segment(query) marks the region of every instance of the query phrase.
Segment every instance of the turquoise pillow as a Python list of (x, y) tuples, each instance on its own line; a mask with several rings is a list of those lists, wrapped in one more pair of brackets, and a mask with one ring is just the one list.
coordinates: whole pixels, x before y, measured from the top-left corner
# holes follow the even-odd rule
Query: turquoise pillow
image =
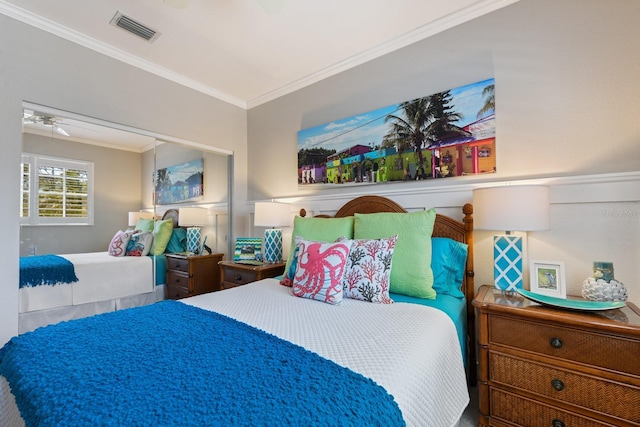
[(466, 263), (468, 251), (468, 245), (449, 238), (438, 238), (432, 238), (432, 258), (431, 265), (434, 277), (433, 289), (439, 294), (446, 294), (458, 298), (464, 298), (465, 296), (461, 289), (466, 268)]
[(421, 298), (435, 299), (437, 293), (433, 288), (434, 279), (431, 264), (432, 247), (431, 240), (436, 214), (435, 209), (406, 213), (391, 213), (355, 214), (354, 229), (354, 239), (375, 239), (391, 237), (398, 234), (398, 238), (393, 257), (390, 284), (390, 292)]
[(294, 219), (294, 226), (291, 239), (290, 248), (285, 268), (285, 277), (289, 271), (296, 244), (296, 237), (300, 237), (306, 240), (325, 242), (333, 242), (342, 236), (352, 240), (354, 233), (354, 217), (334, 218), (308, 218), (297, 216)]
[(174, 228), (166, 248), (165, 253), (181, 253), (186, 251), (187, 240), (186, 237), (186, 230), (182, 228)]

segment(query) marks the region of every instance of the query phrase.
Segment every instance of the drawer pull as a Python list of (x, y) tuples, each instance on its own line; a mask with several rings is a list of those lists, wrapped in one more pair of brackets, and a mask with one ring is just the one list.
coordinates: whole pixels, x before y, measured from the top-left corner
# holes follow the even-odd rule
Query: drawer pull
[(550, 341), (551, 346), (557, 349), (558, 349), (562, 348), (563, 344), (561, 340), (558, 338), (553, 337)]
[(236, 281), (240, 281), (242, 280), (242, 276), (241, 275), (237, 275), (235, 278)]
[(565, 427), (565, 426), (564, 422), (558, 419), (554, 419), (552, 422), (552, 427)]
[(555, 379), (551, 381), (551, 383), (552, 387), (557, 391), (561, 391), (563, 390), (565, 386), (563, 382), (562, 381), (558, 379)]

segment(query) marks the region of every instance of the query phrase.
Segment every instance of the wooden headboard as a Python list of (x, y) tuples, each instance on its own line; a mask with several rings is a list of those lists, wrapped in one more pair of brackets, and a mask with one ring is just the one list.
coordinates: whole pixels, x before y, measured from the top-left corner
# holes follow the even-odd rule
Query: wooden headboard
[(179, 213), (178, 209), (169, 209), (162, 215), (162, 220), (171, 219), (172, 219), (173, 224), (173, 228), (178, 228), (179, 224)]
[[(468, 244), (468, 253), (466, 265), (466, 273), (463, 279), (462, 289), (466, 298), (467, 326), (467, 350), (469, 357), (469, 382), (474, 386), (476, 379), (475, 311), (472, 303), (475, 293), (473, 251), (473, 205), (465, 204), (462, 209), (464, 216), (462, 222), (453, 219), (445, 215), (437, 214), (432, 235), (434, 237), (445, 237)], [(392, 200), (381, 196), (368, 195), (355, 198), (343, 205), (333, 217), (343, 217), (352, 216), (356, 213), (373, 213), (386, 212), (407, 213), (408, 211)], [(306, 211), (302, 208), (299, 215), (306, 216)], [(318, 217), (331, 217), (328, 215), (318, 215)]]

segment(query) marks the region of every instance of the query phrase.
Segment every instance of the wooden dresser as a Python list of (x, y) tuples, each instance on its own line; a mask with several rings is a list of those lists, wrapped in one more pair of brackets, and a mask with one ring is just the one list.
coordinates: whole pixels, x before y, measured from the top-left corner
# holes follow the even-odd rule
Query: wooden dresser
[(473, 301), (477, 314), (479, 354), (479, 426), (548, 426), (552, 427), (627, 426), (640, 426), (640, 310), (630, 302), (622, 309), (595, 312), (573, 311), (542, 306), (517, 295), (508, 297), (488, 286), (483, 286)]
[(166, 254), (166, 261), (167, 265), (166, 276), (166, 299), (177, 299), (220, 290), (221, 286), (221, 275), (218, 263), (224, 258), (222, 253), (205, 255), (199, 255), (187, 256), (179, 254)]

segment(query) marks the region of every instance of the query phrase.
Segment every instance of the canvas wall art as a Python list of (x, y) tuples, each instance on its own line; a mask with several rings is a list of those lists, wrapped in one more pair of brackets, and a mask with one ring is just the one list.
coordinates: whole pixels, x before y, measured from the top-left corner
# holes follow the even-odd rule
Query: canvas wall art
[(400, 103), (304, 130), (298, 131), (298, 184), (303, 185), (357, 185), (381, 182), (398, 182), (489, 173), (496, 172), (495, 109), (495, 88), (494, 79), (488, 79), (442, 92)]
[(155, 180), (155, 203), (161, 205), (172, 204), (203, 199), (204, 193), (203, 177), (204, 171), (204, 162), (202, 158), (197, 159), (157, 170)]

